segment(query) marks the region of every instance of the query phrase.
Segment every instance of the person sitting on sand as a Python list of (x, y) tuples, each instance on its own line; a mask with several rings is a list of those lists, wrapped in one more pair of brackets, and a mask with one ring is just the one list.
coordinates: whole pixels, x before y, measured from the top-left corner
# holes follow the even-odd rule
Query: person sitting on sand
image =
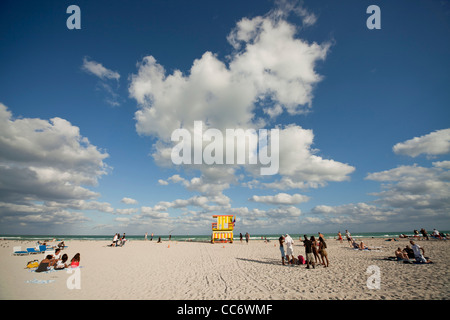
[(442, 239), (440, 232), (436, 229), (433, 229), (433, 232), (431, 236), (434, 238), (438, 239)]
[(52, 267), (53, 267), (56, 262), (53, 258), (52, 255), (47, 255), (40, 263), (38, 267), (35, 271), (36, 272), (43, 272), (47, 271)]
[(359, 249), (359, 246), (354, 239), (352, 239), (352, 243), (351, 244), (354, 250), (355, 249)]
[(362, 240), (359, 246), (359, 249), (362, 250), (369, 250), (369, 247), (365, 245), (363, 241)]
[(413, 242), (415, 241), (410, 241), (412, 250), (413, 250), (415, 259), (417, 263), (430, 263), (431, 261), (426, 259), (424, 256), (425, 253), (423, 248), (418, 245)]
[(80, 260), (80, 253), (77, 253), (71, 260), (71, 265), (70, 263), (71, 268), (74, 268), (79, 266)]
[(414, 257), (414, 251), (408, 246), (410, 245), (406, 245), (406, 247), (402, 250), (405, 252), (409, 259), (414, 259), (415, 255)]
[(68, 256), (67, 254), (63, 254), (61, 260), (58, 260), (54, 268), (56, 270), (61, 270), (67, 268), (68, 264), (67, 265)]
[(55, 248), (55, 254), (53, 255), (53, 259), (58, 260), (62, 259), (61, 258), (61, 251), (58, 247), (56, 250)]
[[(124, 233), (121, 239), (121, 246), (125, 245), (125, 243), (127, 240), (125, 236), (125, 233)], [(170, 240), (170, 235), (169, 238)]]
[(117, 245), (118, 238), (118, 234), (116, 233), (113, 238), (112, 242), (111, 247), (116, 247)]
[(64, 241), (60, 242), (57, 246), (57, 248), (58, 248), (62, 250), (64, 249), (65, 245)]
[(396, 256), (398, 261), (409, 261), (409, 260), (408, 256), (406, 252), (400, 248), (397, 248), (396, 252), (395, 250), (395, 256)]

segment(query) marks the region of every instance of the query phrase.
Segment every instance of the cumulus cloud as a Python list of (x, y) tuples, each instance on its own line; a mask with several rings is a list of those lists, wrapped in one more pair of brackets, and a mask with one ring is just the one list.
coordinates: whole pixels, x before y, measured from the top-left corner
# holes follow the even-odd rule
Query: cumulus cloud
[[(194, 121), (202, 121), (206, 130), (211, 127), (225, 132), (227, 128), (258, 129), (265, 125), (267, 121), (254, 115), (260, 110), (272, 119), (285, 112), (292, 114), (307, 113), (311, 107), (314, 87), (322, 78), (315, 70), (318, 63), (326, 58), (330, 44), (308, 43), (297, 36), (298, 28), (285, 20), (286, 13), (295, 12), (312, 23), (313, 15), (303, 9), (280, 2), (277, 8), (266, 15), (252, 18), (242, 18), (226, 39), (234, 49), (226, 64), (211, 52), (206, 52), (193, 62), (191, 69), (187, 73), (177, 70), (168, 75), (163, 66), (152, 56), (147, 56), (137, 65), (138, 69), (137, 73), (132, 75), (129, 90), (130, 96), (137, 101), (139, 109), (135, 114), (137, 133), (157, 138), (154, 148), (153, 156), (157, 164), (163, 166), (171, 166), (171, 151), (174, 145), (171, 141), (171, 134), (175, 129), (183, 128), (193, 133)], [(280, 144), (280, 174), (284, 177), (283, 183), (288, 179), (300, 181), (305, 186), (318, 186), (325, 185), (327, 181), (344, 181), (355, 168), (333, 160), (328, 160), (316, 155), (311, 147), (313, 136), (312, 131), (293, 125), (281, 129)], [(235, 183), (236, 166), (223, 166), (217, 171), (225, 174), (220, 181), (209, 179), (215, 169), (210, 166), (192, 166), (191, 167), (200, 170), (202, 174), (197, 180), (185, 183), (188, 188), (221, 191)], [(252, 175), (258, 167), (245, 166)], [(159, 183), (164, 185), (169, 182), (161, 179)], [(289, 186), (285, 184), (279, 186), (285, 189)]]
[(380, 172), (368, 174), (367, 179), (382, 182), (386, 182), (383, 186), (383, 191), (371, 194), (380, 198), (375, 202), (395, 208), (414, 209), (427, 209), (442, 213), (449, 212), (450, 206), (450, 173), (447, 167), (440, 162), (436, 162), (429, 168), (416, 165), (410, 166), (402, 166), (392, 169)]
[[(396, 223), (403, 225), (410, 225), (412, 230), (424, 226), (423, 224), (432, 221), (437, 224), (448, 222), (450, 207), (450, 173), (445, 163), (435, 162), (432, 167), (424, 167), (416, 165), (410, 166), (402, 166), (392, 169), (368, 174), (366, 179), (382, 183), (382, 191), (369, 194), (376, 198), (369, 203), (346, 204), (337, 206), (320, 205), (313, 208), (311, 212), (316, 218), (320, 218), (322, 222), (344, 225), (355, 225), (374, 226), (375, 231), (381, 222), (391, 229)], [(416, 223), (421, 223), (419, 227)]]
[[(381, 191), (369, 193), (375, 199), (367, 203), (347, 204), (336, 206), (318, 205), (309, 212), (315, 217), (311, 220), (305, 220), (319, 224), (357, 225), (372, 226), (376, 229), (380, 229), (380, 223), (384, 223), (384, 228), (391, 228), (396, 223), (416, 229), (423, 226), (431, 221), (437, 225), (444, 225), (448, 222), (450, 209), (450, 160), (432, 162), (431, 166), (407, 165), (401, 165), (395, 168), (366, 174), (366, 180), (375, 181), (381, 183)], [(424, 136), (396, 144), (393, 149), (396, 153), (408, 155), (414, 157), (420, 154), (435, 155), (448, 153), (448, 130), (439, 130)], [(416, 223), (420, 223), (419, 227)]]
[(181, 127), (191, 129), (195, 120), (201, 120), (214, 128), (255, 127), (254, 116), (256, 108), (266, 107), (267, 102), (277, 103), (279, 107), (271, 115), (281, 114), (280, 107), (292, 114), (308, 112), (312, 99), (314, 86), (322, 79), (315, 71), (316, 64), (325, 58), (329, 48), (329, 44), (308, 43), (296, 37), (296, 28), (283, 19), (277, 19), (270, 15), (251, 19), (243, 18), (228, 36), (228, 40), (236, 49), (231, 56), (228, 65), (211, 52), (205, 52), (201, 58), (195, 60), (187, 75), (177, 69), (169, 75), (153, 56), (144, 57), (138, 65), (138, 72), (132, 76), (129, 88), (130, 96), (136, 100), (140, 109), (136, 112), (137, 130), (140, 134), (156, 136), (164, 141), (169, 141), (172, 131)]
[(393, 150), (396, 154), (400, 154), (407, 155), (412, 157), (416, 157), (422, 154), (430, 156), (441, 155), (450, 153), (450, 129), (441, 129), (443, 130), (438, 130), (423, 136), (417, 137), (394, 145)]
[[(170, 73), (151, 55), (144, 57), (137, 65), (137, 72), (130, 77), (129, 96), (137, 101), (138, 109), (135, 114), (136, 130), (140, 135), (147, 135), (155, 139), (152, 156), (157, 166), (173, 168), (171, 153), (175, 143), (170, 140), (175, 129), (185, 128), (193, 137), (195, 120), (203, 123), (203, 133), (212, 128), (221, 131), (226, 142), (226, 129), (257, 129), (267, 128), (269, 123), (276, 123), (278, 117), (284, 113), (291, 115), (307, 114), (311, 110), (315, 87), (322, 79), (315, 69), (327, 56), (331, 42), (319, 43), (305, 41), (298, 35), (301, 29), (316, 23), (317, 17), (296, 2), (278, 0), (276, 8), (265, 15), (252, 18), (241, 18), (226, 38), (232, 49), (231, 54), (222, 61), (216, 53), (208, 51), (194, 61), (188, 71), (175, 70)], [(240, 165), (234, 164), (218, 165), (196, 164), (182, 165), (180, 173), (165, 179), (159, 179), (158, 184), (164, 186), (174, 183), (182, 185), (188, 190), (200, 194), (191, 198), (158, 203), (158, 207), (146, 208), (147, 216), (151, 213), (157, 216), (170, 210), (181, 209), (186, 214), (178, 218), (179, 224), (192, 226), (202, 214), (210, 214), (214, 211), (236, 213), (235, 208), (231, 208), (231, 200), (223, 193), (233, 185), (280, 190), (323, 187), (330, 181), (346, 181), (355, 168), (350, 165), (322, 157), (313, 146), (314, 133), (297, 125), (274, 126), (279, 132), (279, 151), (270, 149), (271, 156), (279, 158), (279, 173), (270, 179), (263, 179), (260, 173), (261, 163)], [(279, 193), (273, 196), (254, 196), (249, 201), (280, 206), (269, 210), (240, 208), (241, 223), (262, 228), (276, 222), (276, 217), (285, 216), (296, 220), (302, 211), (292, 205), (308, 201), (308, 197), (298, 194)], [(302, 18), (303, 23), (301, 27), (288, 23), (287, 18), (292, 13)], [(185, 172), (194, 173), (195, 177), (187, 179), (183, 176)], [(196, 147), (188, 145), (193, 155)], [(248, 176), (253, 180), (245, 181)]]
[[(67, 212), (66, 208), (89, 209), (94, 206), (99, 207), (99, 202), (85, 203), (96, 198), (100, 195), (86, 186), (96, 186), (99, 178), (107, 173), (109, 168), (103, 161), (109, 155), (90, 143), (88, 139), (80, 134), (79, 128), (60, 118), (54, 118), (47, 120), (32, 118), (22, 118), (14, 119), (11, 113), (6, 106), (0, 103), (0, 201), (4, 204), (1, 208), (0, 213), (2, 218), (8, 216), (12, 219), (18, 216), (14, 213), (22, 212), (28, 216), (34, 212), (41, 217), (47, 217), (53, 214), (61, 216)], [(102, 205), (103, 209), (108, 211), (107, 206)]]

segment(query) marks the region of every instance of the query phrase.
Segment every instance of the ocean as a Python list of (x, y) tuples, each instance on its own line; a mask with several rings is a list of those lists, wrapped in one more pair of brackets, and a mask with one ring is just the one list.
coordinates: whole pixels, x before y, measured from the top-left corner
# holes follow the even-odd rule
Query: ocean
[[(112, 240), (114, 235), (10, 235), (4, 234), (0, 235), (0, 239), (9, 240), (36, 241), (51, 240), (58, 241), (78, 240), (105, 241)], [(353, 233), (351, 234), (353, 238), (398, 238), (401, 234), (405, 234), (408, 236), (412, 236), (413, 232), (375, 232)], [(206, 235), (171, 235), (171, 241), (211, 242), (211, 234)], [(250, 234), (250, 241), (255, 240), (264, 240), (266, 239), (272, 241), (278, 240), (281, 234)], [(126, 238), (131, 241), (140, 240), (144, 240), (144, 234), (140, 235), (126, 235)], [(153, 241), (157, 241), (160, 236), (162, 241), (169, 241), (169, 235), (155, 235), (153, 237)], [(337, 233), (323, 233), (325, 239), (337, 239)], [(301, 234), (289, 234), (294, 240), (300, 237), (303, 239), (303, 233)], [(239, 242), (240, 234), (235, 232), (234, 235), (234, 240)], [(313, 235), (318, 239), (318, 234), (305, 234), (309, 237)], [(345, 233), (342, 233), (343, 240), (346, 240)], [(446, 234), (450, 231), (439, 231)], [(149, 242), (151, 235), (146, 236)], [(428, 231), (429, 235), (431, 235), (432, 231)]]

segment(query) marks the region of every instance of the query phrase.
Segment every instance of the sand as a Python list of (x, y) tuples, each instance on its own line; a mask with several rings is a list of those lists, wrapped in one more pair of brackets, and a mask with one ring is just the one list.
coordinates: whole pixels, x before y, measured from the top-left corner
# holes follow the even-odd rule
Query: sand
[[(71, 258), (78, 252), (82, 256), (77, 275), (74, 270), (55, 271), (46, 273), (37, 273), (25, 268), (27, 262), (36, 259), (42, 260), (45, 255), (12, 256), (12, 246), (32, 247), (34, 242), (6, 240), (0, 241), (0, 255), (2, 263), (0, 274), (0, 299), (23, 300), (31, 299), (60, 300), (94, 299), (111, 300), (143, 299), (156, 300), (327, 300), (449, 300), (450, 277), (447, 263), (450, 259), (449, 241), (423, 240), (417, 242), (434, 263), (426, 265), (406, 264), (383, 259), (394, 255), (395, 249), (409, 244), (407, 238), (389, 242), (384, 239), (363, 239), (371, 247), (382, 247), (377, 250), (352, 250), (347, 244), (332, 240), (327, 241), (330, 266), (326, 268), (319, 266), (309, 270), (302, 266), (282, 266), (278, 242), (251, 241), (247, 244), (238, 241), (232, 244), (181, 242), (132, 241), (121, 247), (108, 247), (109, 241), (92, 241), (86, 240), (66, 241), (67, 248), (63, 251)], [(294, 255), (304, 254), (304, 248), (297, 238), (294, 246)], [(379, 289), (376, 282), (371, 281), (376, 275), (371, 269), (379, 270)]]

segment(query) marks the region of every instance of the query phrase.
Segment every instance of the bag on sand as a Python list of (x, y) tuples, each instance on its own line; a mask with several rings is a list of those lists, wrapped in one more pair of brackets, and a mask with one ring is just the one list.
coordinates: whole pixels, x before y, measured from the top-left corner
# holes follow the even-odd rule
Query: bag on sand
[(303, 256), (301, 255), (298, 256), (298, 261), (300, 265), (305, 264), (305, 260)]

